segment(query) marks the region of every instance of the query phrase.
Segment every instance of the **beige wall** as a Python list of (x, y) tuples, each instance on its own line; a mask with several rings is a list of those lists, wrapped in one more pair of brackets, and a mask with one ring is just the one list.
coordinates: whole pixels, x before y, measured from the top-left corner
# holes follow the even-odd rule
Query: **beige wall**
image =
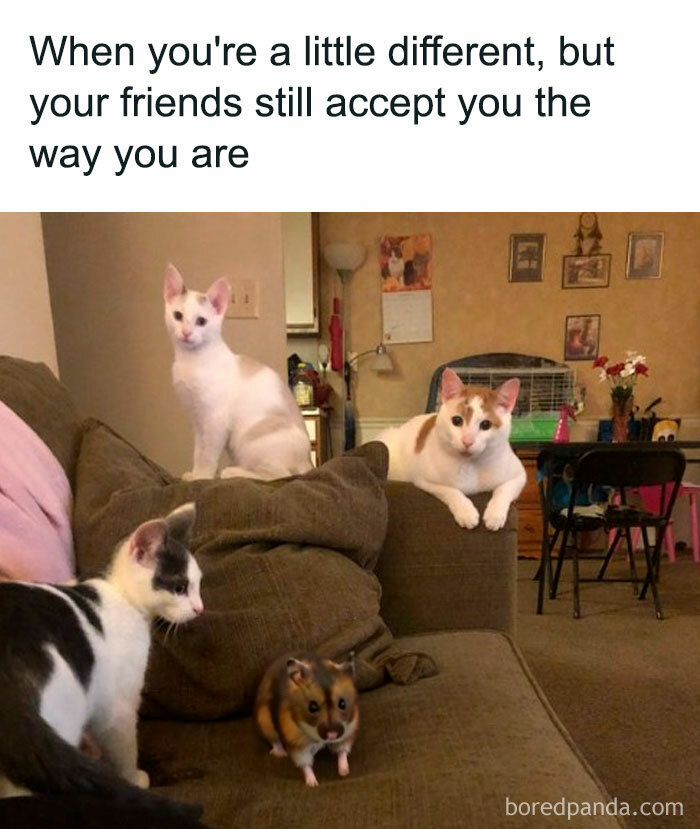
[(58, 371), (45, 262), (40, 213), (0, 213), (0, 331), (0, 353), (46, 363), (54, 372)]
[[(381, 234), (432, 233), (434, 268), (434, 343), (394, 345), (391, 350), (397, 369), (394, 375), (375, 375), (366, 366), (359, 371), (355, 403), (359, 418), (404, 418), (424, 410), (431, 373), (440, 363), (470, 354), (494, 351), (514, 351), (562, 360), (565, 319), (566, 315), (601, 314), (601, 353), (623, 358), (625, 349), (638, 349), (648, 357), (651, 378), (639, 381), (638, 402), (645, 404), (660, 394), (665, 400), (660, 411), (684, 415), (700, 413), (700, 214), (599, 214), (603, 251), (613, 255), (609, 289), (561, 289), (562, 255), (572, 253), (578, 214), (551, 214), (321, 213), (319, 242), (360, 241), (368, 246), (368, 260), (351, 279), (350, 350), (360, 351), (373, 347), (381, 338), (380, 280), (377, 254)], [(539, 232), (547, 233), (544, 281), (536, 284), (509, 284), (507, 275), (510, 233)], [(665, 245), (661, 280), (631, 281), (624, 279), (629, 231), (665, 231)], [(586, 416), (598, 418), (609, 412), (609, 397), (587, 362), (572, 363), (588, 391)], [(322, 331), (325, 335), (335, 275), (324, 263), (322, 274)]]
[(44, 214), (43, 219), (60, 373), (83, 414), (100, 417), (161, 464), (178, 473), (190, 467), (193, 443), (190, 426), (179, 406), (169, 378), (173, 352), (163, 323), (162, 272), (168, 260), (176, 264), (192, 287), (205, 288), (218, 276), (257, 278), (259, 282), (259, 319), (225, 321), (224, 334), (232, 348), (268, 363), (281, 372), (285, 367), (285, 325), (280, 214), (147, 214), (129, 213), (125, 214)]

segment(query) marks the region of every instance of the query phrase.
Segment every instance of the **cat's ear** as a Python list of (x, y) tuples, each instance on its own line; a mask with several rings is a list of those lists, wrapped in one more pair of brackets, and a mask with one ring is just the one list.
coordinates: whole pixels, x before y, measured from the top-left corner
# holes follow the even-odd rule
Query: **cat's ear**
[(137, 562), (147, 567), (155, 567), (155, 559), (158, 552), (163, 546), (168, 530), (168, 526), (165, 520), (159, 519), (145, 522), (138, 527), (131, 536), (129, 542), (130, 553)]
[(443, 403), (457, 396), (464, 388), (463, 384), (456, 372), (451, 369), (447, 368), (442, 372), (441, 385), (441, 395)]
[(206, 295), (211, 304), (219, 315), (223, 314), (228, 306), (230, 298), (230, 294), (231, 290), (229, 285), (225, 278), (220, 278), (213, 283), (208, 290)]
[(303, 684), (308, 678), (310, 674), (309, 666), (304, 662), (295, 658), (290, 658), (287, 662), (287, 673), (289, 678), (297, 685)]
[(163, 286), (163, 294), (166, 302), (171, 302), (174, 298), (187, 292), (187, 288), (181, 275), (174, 265), (168, 264), (165, 270)]
[(497, 398), (497, 405), (504, 409), (508, 413), (512, 412), (518, 397), (520, 382), (518, 378), (512, 378), (507, 380), (496, 390)]
[(164, 522), (167, 524), (168, 533), (179, 542), (186, 546), (193, 526), (196, 518), (196, 511), (195, 504), (191, 502), (181, 506), (167, 515)]

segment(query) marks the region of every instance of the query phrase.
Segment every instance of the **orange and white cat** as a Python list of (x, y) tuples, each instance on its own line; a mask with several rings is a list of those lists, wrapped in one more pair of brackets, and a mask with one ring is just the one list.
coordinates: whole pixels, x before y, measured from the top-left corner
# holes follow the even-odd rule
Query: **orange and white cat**
[(390, 456), (389, 479), (410, 482), (444, 502), (460, 526), (470, 529), (479, 525), (479, 513), (467, 495), (492, 491), (492, 495), (483, 514), (484, 526), (493, 531), (501, 529), (506, 522), (510, 505), (518, 496), (527, 482), (524, 467), (511, 448), (509, 441), (512, 412), (516, 402), (520, 384), (518, 378), (509, 379), (496, 389), (474, 386), (465, 386), (453, 370), (445, 369), (442, 375), (441, 390), (442, 405), (437, 413), (418, 415), (399, 427), (386, 430), (376, 438), (388, 447)]

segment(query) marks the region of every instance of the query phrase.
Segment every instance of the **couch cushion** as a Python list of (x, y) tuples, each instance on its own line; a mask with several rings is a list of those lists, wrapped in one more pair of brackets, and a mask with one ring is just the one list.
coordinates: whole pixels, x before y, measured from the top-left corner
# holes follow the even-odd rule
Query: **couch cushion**
[(155, 722), (141, 724), (142, 761), (154, 785), (164, 785), (163, 792), (204, 804), (204, 821), (213, 827), (250, 826), (261, 828), (345, 829), (349, 826), (388, 827), (536, 827), (561, 826), (612, 827), (621, 825), (615, 818), (603, 816), (567, 820), (559, 816), (506, 817), (506, 797), (515, 803), (541, 801), (600, 802), (610, 799), (545, 700), (510, 639), (501, 633), (476, 631), (435, 634), (396, 640), (404, 649), (424, 651), (434, 657), (439, 669), (438, 675), (412, 686), (389, 685), (360, 695), (361, 728), (350, 761), (350, 777), (338, 778), (333, 759), (326, 751), (317, 756), (315, 768), (320, 788), (306, 789), (300, 772), (287, 760), (271, 758), (251, 719), (202, 724)]
[(69, 480), (73, 484), (80, 437), (80, 421), (66, 389), (56, 378), (46, 365), (6, 356), (0, 356), (0, 399), (34, 430), (54, 454), (64, 469)]
[[(385, 543), (376, 571), (383, 588), (382, 615), (394, 633), (406, 635), (449, 629), (498, 629), (513, 633), (515, 625), (516, 563), (517, 553), (517, 510), (512, 505), (505, 527), (497, 533), (486, 529), (482, 521), (471, 531), (458, 526), (446, 506), (436, 498), (408, 483), (388, 482), (386, 489), (389, 507), (389, 520)], [(491, 494), (478, 494), (471, 498), (482, 516)]]
[(380, 585), (371, 570), (383, 545), (388, 510), (383, 488), (387, 464), (386, 449), (378, 444), (355, 455), (337, 458), (303, 476), (269, 484), (243, 479), (178, 483), (104, 425), (94, 420), (86, 426), (78, 464), (74, 529), (78, 563), (81, 573), (105, 567), (116, 543), (142, 521), (161, 515), (189, 500), (197, 501), (198, 514), (191, 546), (202, 569), (205, 612), (201, 618), (172, 632), (156, 630), (144, 695), (144, 714), (151, 716), (211, 719), (249, 710), (258, 683), (267, 665), (284, 651), (313, 649), (323, 656), (342, 657), (355, 650), (359, 687), (369, 688), (383, 682), (387, 673), (396, 681), (409, 682), (435, 670), (429, 658), (396, 652), (391, 634), (379, 615)]

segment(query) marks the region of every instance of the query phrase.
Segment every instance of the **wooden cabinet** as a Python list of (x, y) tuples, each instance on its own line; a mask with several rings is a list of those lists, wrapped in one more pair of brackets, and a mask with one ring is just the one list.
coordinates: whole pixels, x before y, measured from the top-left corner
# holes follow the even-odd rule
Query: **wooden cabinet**
[(285, 287), (287, 336), (302, 336), (317, 335), (319, 331), (319, 268), (318, 213), (281, 213)]
[(540, 558), (543, 526), (537, 478), (537, 469), (536, 464), (537, 452), (521, 451), (516, 451), (523, 464), (527, 474), (527, 482), (517, 502), (519, 519), (518, 556), (533, 558)]
[(331, 454), (330, 441), (329, 418), (328, 409), (313, 408), (311, 409), (302, 409), (302, 414), (311, 444), (311, 453), (314, 466), (319, 466), (330, 458)]

